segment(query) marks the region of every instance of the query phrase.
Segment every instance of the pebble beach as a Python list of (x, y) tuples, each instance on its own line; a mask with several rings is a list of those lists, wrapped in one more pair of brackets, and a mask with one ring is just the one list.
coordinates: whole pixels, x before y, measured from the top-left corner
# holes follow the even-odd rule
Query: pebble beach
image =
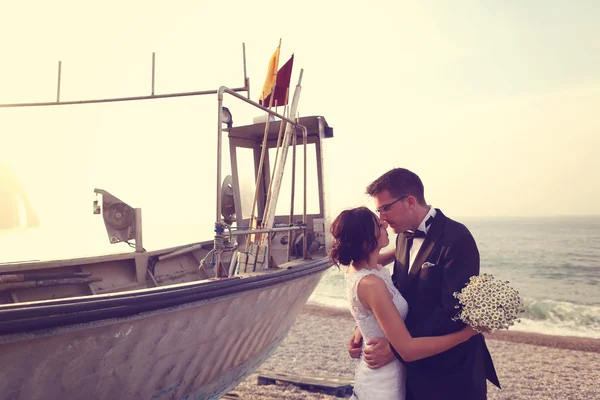
[[(486, 340), (502, 386), (501, 390), (488, 383), (488, 400), (513, 399), (600, 399), (600, 340), (546, 335), (521, 332), (511, 330), (486, 334)], [(305, 306), (281, 345), (259, 369), (229, 393), (229, 397), (244, 400), (284, 399), (289, 400), (312, 399), (341, 399), (338, 397), (306, 391), (292, 385), (257, 385), (258, 374), (269, 372), (307, 376), (352, 379), (357, 362), (347, 355), (346, 344), (354, 328), (354, 322), (348, 311), (343, 309), (323, 307), (309, 304)]]

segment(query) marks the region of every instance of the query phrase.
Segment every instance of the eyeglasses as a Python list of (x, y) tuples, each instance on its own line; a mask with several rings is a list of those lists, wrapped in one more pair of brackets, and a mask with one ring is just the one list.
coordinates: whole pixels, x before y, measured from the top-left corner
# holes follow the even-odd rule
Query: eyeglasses
[(409, 196), (410, 195), (405, 195), (388, 204), (386, 204), (376, 209), (376, 212), (379, 214), (383, 214), (387, 212), (394, 204), (400, 201)]

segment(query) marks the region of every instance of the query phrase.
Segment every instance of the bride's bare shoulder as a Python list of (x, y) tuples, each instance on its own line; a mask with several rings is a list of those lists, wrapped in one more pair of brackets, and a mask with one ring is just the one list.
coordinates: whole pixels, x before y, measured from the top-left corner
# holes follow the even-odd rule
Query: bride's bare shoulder
[(362, 288), (366, 290), (378, 290), (385, 287), (385, 283), (383, 279), (376, 274), (372, 273), (366, 275), (360, 279), (358, 285), (359, 291)]

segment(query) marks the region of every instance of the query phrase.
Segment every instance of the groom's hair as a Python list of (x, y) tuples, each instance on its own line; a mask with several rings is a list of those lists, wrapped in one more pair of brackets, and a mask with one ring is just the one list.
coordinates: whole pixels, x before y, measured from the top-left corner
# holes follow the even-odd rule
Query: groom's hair
[(426, 205), (424, 194), (424, 187), (420, 178), (413, 172), (404, 168), (395, 168), (388, 171), (367, 186), (366, 190), (366, 194), (373, 196), (385, 190), (386, 190), (394, 197), (399, 198), (408, 195), (412, 195), (420, 205)]
[(333, 222), (330, 229), (333, 239), (332, 247), (328, 254), (335, 264), (349, 265), (353, 262), (358, 262), (362, 260), (367, 260), (370, 254), (377, 248), (380, 231), (379, 228), (379, 222), (374, 213), (364, 206), (342, 211)]

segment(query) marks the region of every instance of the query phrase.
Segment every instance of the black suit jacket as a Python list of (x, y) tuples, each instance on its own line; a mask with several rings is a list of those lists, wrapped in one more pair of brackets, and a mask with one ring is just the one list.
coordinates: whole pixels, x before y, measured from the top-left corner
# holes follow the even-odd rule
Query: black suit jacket
[[(455, 307), (457, 302), (452, 293), (458, 292), (465, 286), (471, 276), (478, 275), (480, 268), (479, 252), (473, 237), (465, 226), (447, 217), (437, 208), (436, 215), (419, 251), (409, 275), (406, 263), (406, 252), (407, 240), (403, 234), (398, 235), (396, 245), (396, 257), (393, 276), (394, 283), (408, 303), (409, 311), (405, 323), (412, 337), (440, 336), (461, 330), (465, 325), (459, 321), (451, 321), (458, 311)], [(486, 398), (486, 379), (500, 387), (493, 363), (483, 336), (479, 334), (449, 350), (434, 356), (412, 362), (405, 362), (407, 366), (407, 399), (421, 400), (450, 399), (469, 399), (478, 400)], [(396, 351), (392, 348), (396, 356), (404, 362)], [(434, 265), (422, 266), (427, 262)]]

